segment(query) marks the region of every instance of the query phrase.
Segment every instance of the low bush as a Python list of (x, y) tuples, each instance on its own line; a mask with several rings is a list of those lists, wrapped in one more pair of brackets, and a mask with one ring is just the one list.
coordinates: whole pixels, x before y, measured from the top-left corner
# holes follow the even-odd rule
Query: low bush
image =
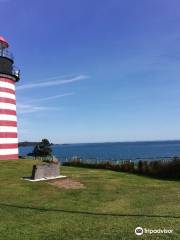
[(119, 163), (115, 163), (108, 161), (104, 162), (100, 162), (94, 163), (83, 161), (79, 159), (74, 160), (63, 163), (63, 165), (68, 166), (72, 166), (89, 168), (100, 169), (107, 169), (115, 171), (119, 171), (133, 173), (150, 176), (158, 178), (171, 179), (180, 179), (180, 158), (176, 157), (173, 158), (173, 159), (165, 161), (164, 160), (154, 161), (141, 161), (141, 160), (136, 163), (137, 162), (127, 161), (123, 161)]

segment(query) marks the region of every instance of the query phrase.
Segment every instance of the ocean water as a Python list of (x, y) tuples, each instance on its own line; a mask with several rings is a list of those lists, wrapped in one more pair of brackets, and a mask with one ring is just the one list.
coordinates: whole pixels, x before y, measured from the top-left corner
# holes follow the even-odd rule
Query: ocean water
[[(168, 159), (175, 156), (180, 156), (180, 141), (156, 141), (152, 142), (126, 142), (108, 143), (104, 143), (70, 144), (58, 144), (52, 146), (53, 154), (59, 158), (60, 160), (64, 161), (73, 157), (77, 156), (85, 160), (94, 161), (104, 161), (108, 160), (108, 161), (131, 160), (135, 161), (142, 160), (151, 160)], [(33, 147), (20, 147), (20, 155), (25, 155), (33, 151)]]

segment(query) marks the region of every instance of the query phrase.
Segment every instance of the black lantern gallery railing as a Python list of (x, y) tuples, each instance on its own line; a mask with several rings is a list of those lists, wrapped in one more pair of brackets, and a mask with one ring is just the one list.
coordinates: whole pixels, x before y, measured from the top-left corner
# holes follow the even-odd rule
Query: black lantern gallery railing
[(12, 75), (16, 77), (17, 81), (20, 79), (20, 72), (19, 68), (18, 68), (15, 66), (13, 66), (12, 71)]

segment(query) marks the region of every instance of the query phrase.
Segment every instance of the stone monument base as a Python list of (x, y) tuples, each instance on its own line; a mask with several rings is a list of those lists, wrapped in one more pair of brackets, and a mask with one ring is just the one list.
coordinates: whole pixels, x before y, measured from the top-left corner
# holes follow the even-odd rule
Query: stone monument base
[(32, 182), (44, 181), (58, 179), (62, 179), (67, 178), (67, 176), (59, 175), (61, 176), (54, 177), (50, 177), (38, 179), (33, 179), (30, 177), (23, 177), (23, 181), (24, 180)]
[(24, 180), (33, 181), (40, 181), (54, 179), (60, 178), (64, 178), (67, 176), (64, 176), (60, 175), (60, 166), (59, 162), (50, 162), (48, 163), (44, 163), (38, 164), (33, 166), (32, 172), (32, 176), (31, 177), (23, 178)]

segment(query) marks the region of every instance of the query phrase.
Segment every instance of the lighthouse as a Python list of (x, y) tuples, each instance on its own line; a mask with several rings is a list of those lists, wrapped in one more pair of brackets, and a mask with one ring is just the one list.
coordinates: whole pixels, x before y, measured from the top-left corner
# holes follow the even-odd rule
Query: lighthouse
[(12, 54), (8, 51), (9, 46), (8, 42), (0, 35), (0, 160), (8, 160), (18, 159), (18, 143), (17, 128), (16, 105), (15, 88), (15, 84), (20, 78), (20, 72), (14, 65), (14, 59)]

